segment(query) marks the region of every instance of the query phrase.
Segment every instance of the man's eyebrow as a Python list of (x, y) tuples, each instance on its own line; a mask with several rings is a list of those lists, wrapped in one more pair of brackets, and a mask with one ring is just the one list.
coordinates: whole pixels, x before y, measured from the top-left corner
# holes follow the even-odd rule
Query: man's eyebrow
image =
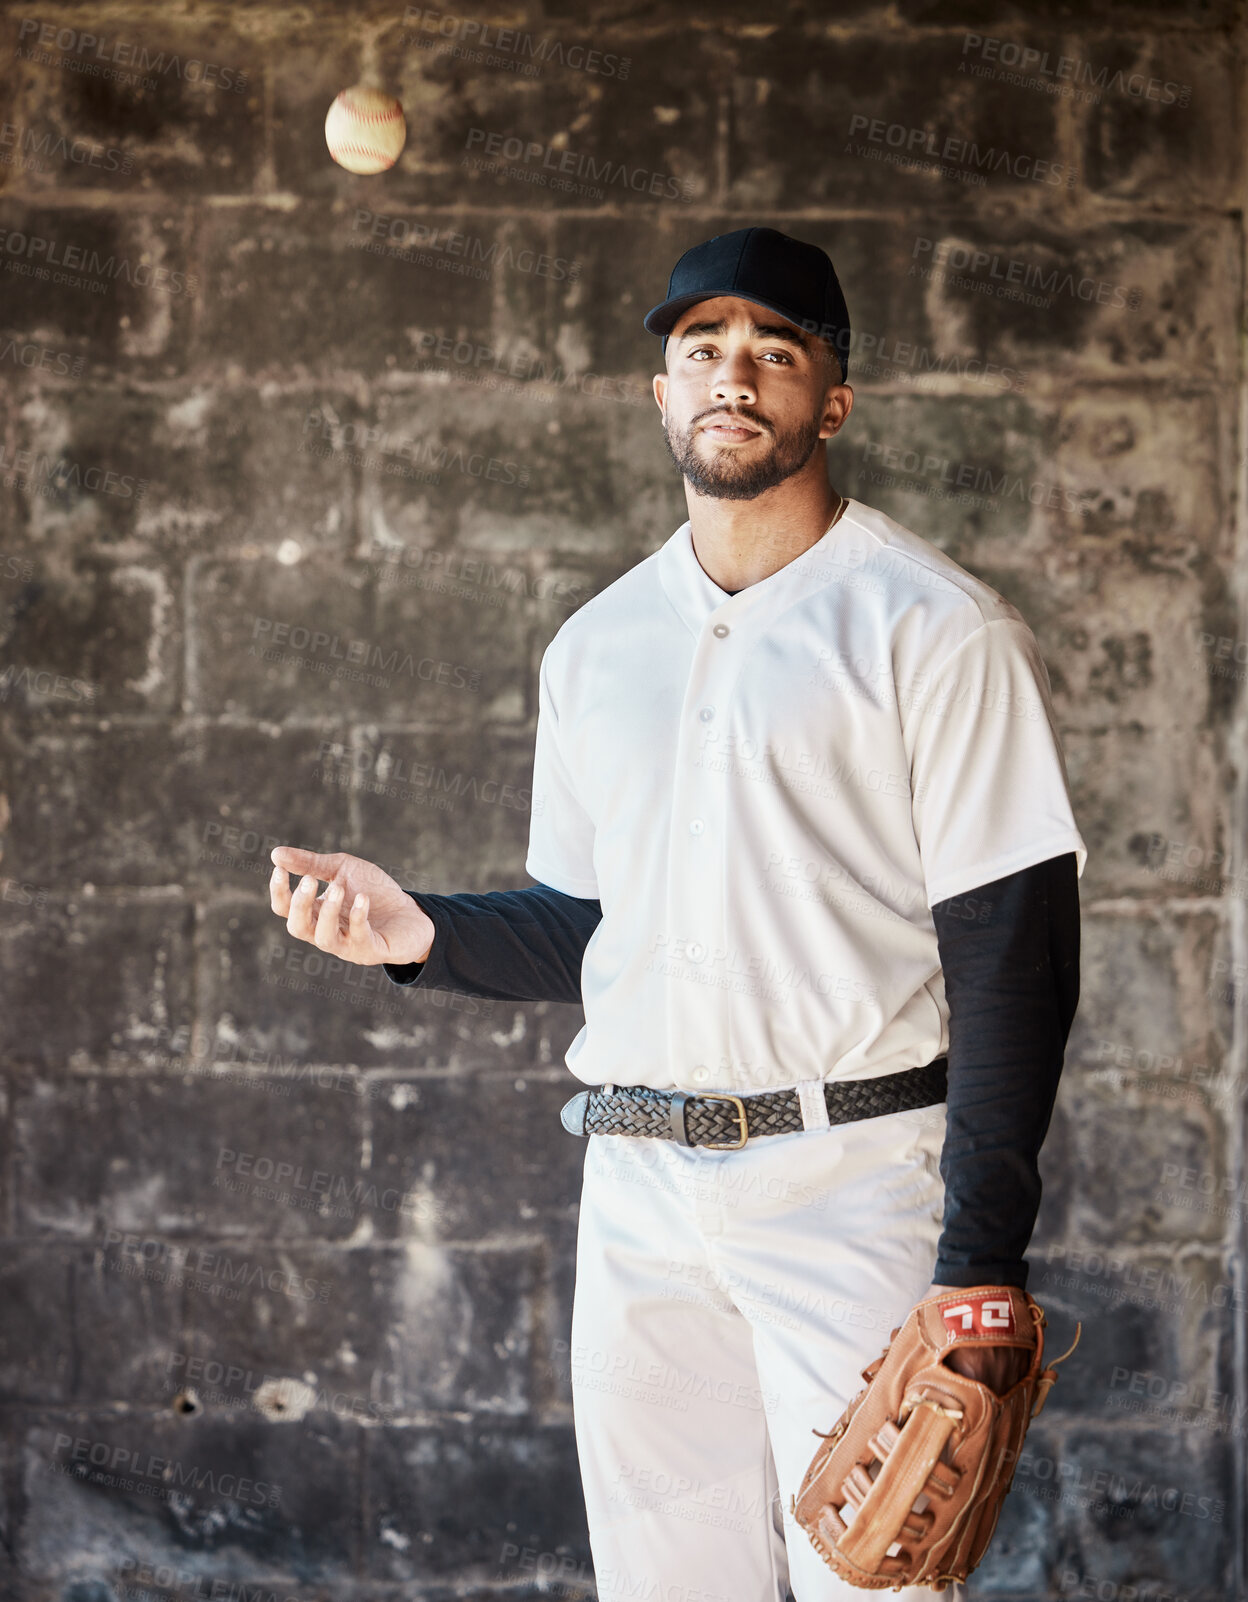
[[(807, 336), (788, 323), (767, 323), (753, 322), (751, 326), (751, 333), (756, 336), (779, 339), (790, 343), (805, 351), (809, 351), (810, 343)], [(724, 319), (716, 321), (704, 321), (688, 325), (678, 338), (679, 343), (701, 337), (723, 335), (728, 326)]]

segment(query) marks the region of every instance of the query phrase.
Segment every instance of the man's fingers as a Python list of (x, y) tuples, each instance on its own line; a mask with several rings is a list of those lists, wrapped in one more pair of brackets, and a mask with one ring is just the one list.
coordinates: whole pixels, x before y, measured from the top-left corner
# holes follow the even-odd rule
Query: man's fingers
[(343, 885), (340, 879), (329, 883), (320, 904), (320, 909), (315, 928), (315, 943), (319, 949), (338, 955), (345, 955), (345, 944), (340, 925), (340, 915), (343, 903)]
[(269, 882), (271, 909), (280, 916), (286, 917), (290, 914), (291, 896), (289, 873), (284, 867), (275, 866)]
[(355, 897), (349, 913), (350, 934), (349, 938), (352, 948), (358, 950), (365, 949), (371, 952), (373, 945), (373, 937), (368, 925), (370, 901), (366, 893), (360, 892)]
[(271, 850), (271, 859), (275, 865), (283, 867), (289, 872), (303, 875), (312, 874), (321, 880), (332, 880), (346, 857), (347, 853), (319, 853), (290, 846), (277, 846)]
[(287, 925), (288, 931), (296, 937), (309, 942), (314, 941), (315, 925), (315, 904), (317, 881), (314, 875), (305, 875), (293, 891)]
[[(343, 853), (320, 854), (292, 847), (275, 847), (271, 853), (275, 865), (269, 881), (271, 910), (285, 918), (288, 933), (344, 960), (368, 963), (389, 946), (369, 926), (371, 895), (359, 885), (371, 872), (382, 891), (394, 882), (380, 869)], [(289, 881), (292, 871), (301, 875), (292, 892)], [(318, 897), (319, 880), (327, 880), (326, 891)]]

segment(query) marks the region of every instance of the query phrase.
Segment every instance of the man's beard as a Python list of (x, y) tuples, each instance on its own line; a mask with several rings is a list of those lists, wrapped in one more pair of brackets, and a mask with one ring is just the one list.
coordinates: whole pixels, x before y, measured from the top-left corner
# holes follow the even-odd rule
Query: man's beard
[[(670, 456), (694, 492), (716, 499), (749, 500), (776, 486), (801, 469), (810, 458), (820, 438), (821, 413), (786, 433), (773, 434), (770, 450), (762, 448), (745, 459), (749, 446), (719, 445), (711, 456), (700, 455), (693, 440), (698, 429), (674, 430), (664, 418), (664, 436)], [(735, 418), (759, 428), (766, 439), (767, 431), (757, 418), (745, 413), (721, 413), (713, 414), (727, 424)]]

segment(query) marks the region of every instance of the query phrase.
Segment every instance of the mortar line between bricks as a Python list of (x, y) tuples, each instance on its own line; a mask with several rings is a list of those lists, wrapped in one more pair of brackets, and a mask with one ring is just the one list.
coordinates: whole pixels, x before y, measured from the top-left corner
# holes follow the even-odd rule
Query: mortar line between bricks
[[(1237, 222), (1241, 211), (1235, 203), (1147, 204), (1090, 191), (1069, 196), (1060, 214), (1019, 209), (1004, 225), (1023, 229), (1032, 224), (1051, 232), (1068, 233), (1073, 240), (1093, 226), (1134, 221), (1184, 223), (1205, 218)], [(400, 218), (407, 214), (446, 220), (503, 218), (515, 221), (561, 219), (638, 222), (637, 212), (612, 203), (576, 208), (555, 205), (540, 211), (529, 208), (478, 207), (465, 203), (429, 206), (414, 202), (396, 202), (386, 215)], [(829, 225), (851, 221), (891, 223), (914, 227), (914, 209), (882, 209), (877, 205), (845, 203), (837, 206), (769, 207), (766, 214), (778, 224), (784, 220)], [(325, 205), (287, 191), (267, 196), (204, 196), (206, 205), (260, 205), (270, 210), (317, 212), (327, 209)], [(747, 223), (757, 220), (758, 208), (716, 206), (711, 201), (686, 205), (680, 215), (715, 223), (735, 218)], [(959, 209), (950, 208), (936, 217), (934, 226), (994, 226), (992, 219), (979, 213), (975, 200)], [(428, 178), (454, 177), (456, 167), (419, 168), (417, 175)], [(43, 210), (57, 209), (41, 191), (21, 197), (33, 205), (39, 199)], [(993, 199), (1007, 201), (1021, 197), (1004, 190)]]
[(6, 1239), (15, 1239), (18, 1214), (18, 1184), (21, 1173), (20, 1155), (13, 1137), (12, 1105), (18, 1094), (25, 1090), (25, 1075), (20, 1065), (10, 1062), (6, 1067), (2, 1087), (8, 1113), (8, 1131), (5, 1138), (6, 1149), (3, 1165), (3, 1177), (5, 1196), (3, 1227)]
[(726, 199), (731, 181), (731, 158), (730, 154), (733, 122), (733, 97), (731, 83), (720, 85), (717, 96), (715, 148), (713, 152), (714, 194), (722, 205)]
[[(123, 906), (135, 901), (166, 901), (176, 904), (196, 905), (202, 900), (205, 907), (212, 910), (242, 909), (256, 906), (256, 898), (229, 887), (211, 895), (175, 884), (145, 886), (135, 885), (96, 886), (91, 899), (100, 905)], [(1101, 898), (1083, 903), (1084, 913), (1129, 917), (1151, 917), (1163, 912), (1174, 912), (1186, 915), (1227, 913), (1237, 897), (1179, 896), (1165, 897), (1142, 895)], [(398, 1074), (421, 1073), (459, 1073), (450, 1068), (430, 1069), (397, 1069)], [(54, 896), (81, 896), (81, 890), (66, 886), (62, 889), (50, 888)], [(313, 1066), (342, 1069), (352, 1065), (340, 1063), (321, 1063)], [(516, 1001), (517, 1006), (539, 1005), (535, 1002)], [(380, 1072), (384, 1069), (359, 1068), (361, 1072)], [(132, 1054), (139, 1057), (141, 1047)]]
[[(1238, 395), (1239, 383), (1233, 376), (1192, 379), (1189, 366), (1155, 367), (1148, 380), (1169, 380), (1169, 396), (1186, 401)], [(377, 393), (386, 399), (423, 397), (424, 392), (445, 388), (439, 376), (412, 370), (379, 374)], [(313, 379), (274, 379), (266, 380), (266, 390), (282, 398), (353, 398), (346, 387)], [(186, 377), (157, 379), (134, 378), (127, 381), (131, 393), (146, 398), (177, 401), (186, 397), (199, 383)], [(1141, 376), (1088, 371), (1076, 375), (1081, 392), (1138, 395)], [(1070, 396), (1071, 374), (1037, 369), (1027, 374), (1029, 386), (1051, 386), (1045, 393), (1067, 402)], [(376, 557), (345, 555), (329, 548), (310, 553), (302, 561), (367, 568), (375, 563)], [(236, 543), (215, 545), (209, 555), (213, 563), (224, 559), (256, 561), (254, 541), (241, 539)], [(225, 398), (253, 394), (256, 381), (253, 374), (230, 381), (223, 377), (213, 385)], [(138, 539), (109, 546), (109, 554), (130, 561), (148, 551), (148, 541)], [(938, 398), (954, 394), (972, 398), (984, 391), (981, 382), (963, 383), (954, 378), (949, 388), (931, 392)], [(40, 386), (49, 393), (78, 393), (84, 388), (82, 381), (52, 379)], [(545, 379), (516, 379), (539, 393), (549, 390), (559, 393), (561, 386)], [(617, 379), (649, 380), (649, 369), (633, 368), (608, 375)], [(855, 381), (856, 385), (881, 393), (889, 381)], [(915, 386), (895, 382), (897, 393), (916, 395)], [(115, 721), (146, 714), (120, 712), (108, 716)], [(932, 369), (922, 376), (935, 379), (951, 377)], [(510, 545), (500, 554), (515, 555), (517, 562), (529, 553), (515, 553)], [(579, 558), (583, 553), (575, 550), (561, 556), (561, 561)], [(66, 718), (86, 718), (88, 714), (69, 713)], [(997, 400), (1002, 392), (991, 391), (987, 398)], [(211, 362), (201, 364), (209, 371)]]
[[(1191, 18), (1149, 15), (1132, 25), (1092, 22), (1053, 25), (1052, 31), (1063, 39), (1091, 37), (1127, 43), (1195, 37), (1211, 39), (1235, 31), (1235, 20), (1212, 24)], [(879, 37), (912, 38), (956, 37), (968, 31), (965, 25), (900, 20), (894, 8), (882, 8), (870, 22), (818, 20), (801, 37), (842, 41), (858, 39), (868, 43)], [(607, 24), (610, 43), (662, 42), (670, 36), (670, 19), (654, 23), (628, 16)], [(289, 32), (268, 27), (265, 13), (241, 14), (231, 17), (233, 33), (256, 50), (288, 41)], [(691, 31), (728, 37), (735, 42), (757, 47), (756, 23), (691, 17), (686, 24)], [(526, 21), (526, 31), (538, 38), (558, 37), (565, 32), (581, 36), (572, 19), (557, 16)], [(128, 5), (125, 13), (146, 23), (160, 21), (165, 11), (162, 4)], [(407, 26), (387, 13), (383, 22), (370, 24), (370, 37), (383, 40), (388, 30)], [(1012, 24), (1017, 29), (1035, 29), (1038, 25), (1024, 18)]]
[[(194, 1078), (229, 1080), (240, 1069), (252, 1069), (246, 1076), (258, 1083), (268, 1080), (278, 1083), (297, 1082), (318, 1074), (357, 1076), (366, 1083), (402, 1085), (413, 1080), (424, 1082), (446, 1081), (459, 1083), (478, 1078), (498, 1077), (521, 1078), (529, 1082), (586, 1086), (583, 1081), (569, 1079), (567, 1070), (554, 1067), (512, 1068), (501, 1065), (491, 1065), (474, 1068), (367, 1068), (339, 1063), (299, 1064), (293, 1072), (281, 1072), (224, 1058), (213, 1058), (213, 1064), (220, 1063), (223, 1071), (211, 1074), (205, 1067), (182, 1071)], [(67, 1083), (93, 1079), (112, 1080), (153, 1077), (163, 1071), (158, 1067), (150, 1067), (135, 1054), (131, 1055), (132, 1068), (118, 1063), (94, 1065), (68, 1070)], [(40, 1061), (26, 1065), (38, 1071), (43, 1065)], [(516, 1002), (516, 1006), (537, 1004)]]
[[(362, 1431), (395, 1427), (429, 1427), (448, 1422), (463, 1423), (466, 1416), (472, 1423), (503, 1424), (511, 1422), (555, 1429), (566, 1426), (571, 1420), (570, 1403), (554, 1403), (550, 1417), (542, 1417), (532, 1408), (511, 1412), (469, 1409), (414, 1409), (381, 1419), (334, 1415)], [(112, 1401), (99, 1404), (77, 1400), (15, 1401), (0, 1403), (0, 1419), (11, 1418), (16, 1422), (46, 1414), (65, 1415), (86, 1414), (103, 1420), (144, 1419), (158, 1420), (170, 1416), (169, 1403)], [(215, 1403), (206, 1416), (232, 1421), (255, 1416), (269, 1417), (248, 1403), (219, 1408)], [(269, 1420), (275, 1430), (289, 1428), (288, 1424)], [(267, 1372), (272, 1365), (256, 1364)], [(566, 1417), (553, 1409), (567, 1409)]]
[[(401, 1253), (412, 1245), (437, 1248), (472, 1254), (533, 1249), (542, 1245), (547, 1238), (539, 1234), (499, 1234), (474, 1238), (403, 1237), (390, 1240), (353, 1241), (351, 1237), (337, 1238), (311, 1235), (302, 1237), (246, 1236), (223, 1236), (204, 1231), (183, 1235), (154, 1230), (146, 1235), (139, 1229), (129, 1229), (123, 1235), (158, 1243), (191, 1247), (203, 1244), (249, 1250), (262, 1248), (273, 1254), (297, 1250), (313, 1249), (347, 1253)], [(16, 1236), (0, 1240), (0, 1246), (26, 1246), (61, 1247), (67, 1252), (105, 1250), (110, 1243), (99, 1237), (76, 1237), (45, 1233)], [(566, 1223), (571, 1220), (554, 1213), (557, 1222)]]
[[(1182, 207), (1156, 206), (1092, 192), (1074, 196), (1056, 220), (1056, 227), (1074, 237), (1097, 225), (1135, 221), (1181, 223), (1210, 219), (1238, 222), (1241, 212), (1234, 202), (1188, 204)], [(451, 220), (475, 218), (527, 221), (561, 219), (635, 223), (645, 217), (641, 209), (611, 204), (579, 208), (554, 206), (536, 211), (532, 206), (423, 205), (415, 201), (395, 203), (388, 215), (402, 217), (408, 214)], [(53, 192), (12, 188), (5, 190), (5, 198), (50, 213), (119, 210), (132, 215), (165, 211), (176, 196), (167, 190), (132, 195), (66, 188)], [(772, 220), (832, 224), (854, 221), (875, 221), (914, 226), (914, 208), (881, 209), (877, 206), (819, 206), (767, 208)], [(331, 213), (331, 202), (310, 199), (291, 190), (258, 194), (201, 196), (198, 202), (206, 207), (257, 208), (312, 214)], [(757, 220), (758, 206), (720, 206), (710, 200), (682, 207), (681, 216), (725, 228), (734, 220), (744, 226)], [(968, 198), (967, 206), (939, 218), (941, 224), (993, 226), (976, 208), (978, 203)], [(1055, 220), (1051, 212), (1020, 211), (1010, 220), (1013, 226), (1033, 224), (1052, 230)], [(457, 166), (431, 165), (414, 169), (414, 176), (428, 178), (455, 177)], [(993, 198), (998, 201), (1022, 198), (1005, 189)]]
[(78, 1395), (81, 1377), (81, 1343), (79, 1338), (78, 1295), (78, 1278), (74, 1256), (67, 1255), (62, 1266), (66, 1279), (66, 1303), (70, 1360), (69, 1365), (68, 1388), (71, 1395)]
[[(347, 1537), (351, 1554), (351, 1565), (357, 1578), (367, 1572), (371, 1536), (368, 1515), (369, 1464), (366, 1449), (367, 1436), (361, 1432), (356, 1438), (354, 1454), (355, 1498), (354, 1516)], [(391, 1427), (378, 1420), (382, 1428)]]
[[(79, 717), (59, 719), (55, 727), (45, 724), (38, 734), (41, 739), (66, 733), (85, 734), (104, 732), (102, 725), (107, 724), (109, 729), (168, 732), (176, 737), (214, 730), (258, 733), (274, 726), (266, 719), (214, 718), (207, 714), (187, 714), (163, 719), (156, 715), (111, 713), (104, 717)], [(391, 736), (436, 738), (463, 732), (464, 723), (448, 723), (423, 726), (371, 723), (379, 737)], [(474, 733), (483, 736), (517, 736), (534, 734), (533, 720), (522, 723), (487, 724), (482, 723), (470, 725)], [(341, 735), (342, 727), (288, 720), (277, 726), (280, 732), (325, 736)]]
[(1221, 897), (1205, 896), (1183, 896), (1165, 897), (1142, 895), (1138, 897), (1125, 896), (1092, 900), (1084, 905), (1084, 912), (1126, 917), (1150, 917), (1164, 911), (1174, 911), (1187, 915), (1214, 913), (1225, 913), (1236, 898), (1229, 895)]
[[(1133, 1264), (1152, 1255), (1166, 1254), (1181, 1263), (1188, 1257), (1202, 1259), (1208, 1267), (1228, 1263), (1234, 1255), (1226, 1240), (1192, 1240), (1186, 1237), (1178, 1237), (1172, 1240), (1106, 1244), (1090, 1243), (1084, 1240), (1063, 1240), (1047, 1242), (1026, 1259), (1037, 1276), (1050, 1269), (1060, 1273), (1080, 1273), (1086, 1271), (1065, 1265), (1059, 1260), (1046, 1260), (1041, 1254), (1051, 1249), (1076, 1250)], [(1055, 1287), (1051, 1300), (1059, 1300), (1064, 1287)]]

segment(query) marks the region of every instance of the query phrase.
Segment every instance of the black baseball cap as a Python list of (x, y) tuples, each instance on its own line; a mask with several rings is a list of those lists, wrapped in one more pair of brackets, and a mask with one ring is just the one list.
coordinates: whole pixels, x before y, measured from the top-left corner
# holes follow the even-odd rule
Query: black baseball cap
[(669, 334), (684, 310), (699, 301), (719, 296), (737, 296), (770, 308), (805, 331), (831, 343), (840, 363), (843, 381), (847, 381), (850, 325), (846, 304), (832, 261), (822, 249), (771, 228), (756, 226), (717, 235), (684, 252), (670, 275), (666, 299), (651, 309), (642, 321), (649, 332), (662, 335), (664, 353)]

